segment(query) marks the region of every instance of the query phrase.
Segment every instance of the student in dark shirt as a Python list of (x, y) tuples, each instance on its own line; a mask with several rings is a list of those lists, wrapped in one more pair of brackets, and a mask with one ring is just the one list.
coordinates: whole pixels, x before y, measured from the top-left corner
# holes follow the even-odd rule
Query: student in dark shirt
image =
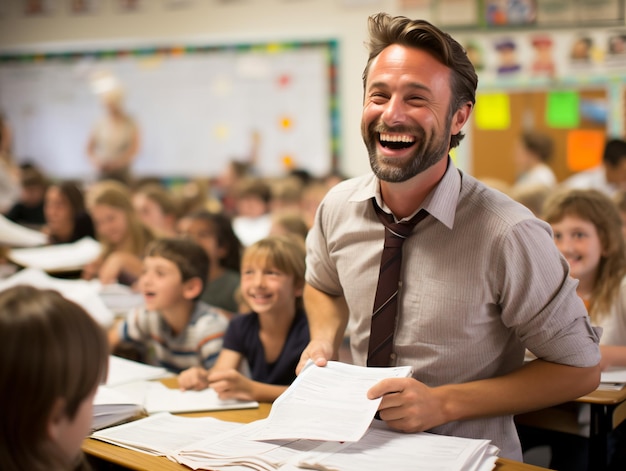
[(84, 237), (95, 237), (94, 228), (91, 218), (86, 211), (83, 194), (79, 187), (73, 182), (68, 181), (51, 185), (46, 192), (44, 204), (45, 226), (43, 232), (48, 233), (50, 244), (69, 243), (74, 242)]
[(7, 219), (22, 225), (34, 228), (40, 228), (45, 222), (43, 206), (44, 206), (44, 197), (48, 184), (44, 174), (31, 164), (24, 164), (19, 167), (20, 193), (18, 201), (10, 208), (6, 215)]

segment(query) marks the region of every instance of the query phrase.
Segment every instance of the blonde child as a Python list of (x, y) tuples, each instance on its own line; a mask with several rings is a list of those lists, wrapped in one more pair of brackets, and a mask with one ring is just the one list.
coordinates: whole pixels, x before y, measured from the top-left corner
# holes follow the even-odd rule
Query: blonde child
[[(182, 389), (203, 389), (210, 386), (224, 399), (231, 398), (269, 402), (274, 401), (295, 378), (295, 369), (301, 354), (309, 340), (309, 330), (301, 299), (304, 284), (305, 258), (304, 244), (297, 237), (281, 236), (271, 236), (255, 243), (244, 251), (241, 269), (241, 293), (246, 302), (252, 309), (252, 313), (231, 319), (225, 338), (223, 348), (213, 368), (208, 372), (198, 367), (184, 372), (177, 378)], [(250, 368), (250, 377), (244, 375), (239, 370), (245, 360)]]
[(230, 218), (221, 213), (212, 213), (204, 210), (200, 210), (185, 215), (178, 222), (177, 226), (178, 234), (189, 238), (200, 245), (208, 255), (210, 263), (207, 283), (201, 296), (202, 300), (208, 304), (224, 310), (229, 314), (238, 313), (238, 304), (235, 296), (240, 284), (240, 272), (239, 274), (242, 247), (240, 242), (233, 230)]
[[(603, 370), (612, 366), (626, 366), (626, 249), (622, 231), (622, 223), (618, 209), (607, 195), (597, 190), (574, 190), (558, 191), (546, 201), (542, 217), (552, 226), (556, 245), (567, 261), (570, 267), (570, 275), (578, 280), (577, 292), (586, 304), (592, 324), (603, 328), (600, 344), (602, 357), (601, 364)], [(623, 455), (625, 450), (623, 437), (626, 427), (625, 422), (613, 432), (613, 439), (621, 442), (623, 446), (613, 448)], [(620, 458), (622, 465), (626, 463), (625, 457), (613, 454), (613, 464)], [(625, 467), (614, 467), (613, 469), (626, 469)]]
[(144, 297), (144, 306), (132, 310), (124, 320), (115, 325), (109, 332), (109, 342), (113, 349), (123, 342), (129, 342), (147, 350), (146, 363), (164, 367), (177, 373), (194, 366), (211, 367), (215, 361), (222, 346), (222, 339), (228, 323), (226, 317), (198, 299), (203, 290), (209, 263), (207, 256), (201, 247), (190, 240), (178, 239), (160, 239), (154, 241), (148, 246), (143, 263), (144, 267), (138, 285)]
[(130, 192), (126, 185), (116, 181), (109, 180), (98, 183), (90, 189), (87, 195), (87, 207), (93, 221), (98, 239), (103, 246), (103, 251), (97, 260), (85, 267), (82, 274), (84, 279), (98, 278), (104, 285), (117, 282), (130, 285), (136, 281), (142, 270), (142, 256), (148, 243), (155, 237), (141, 222), (136, 214), (132, 205)]
[(104, 331), (83, 309), (54, 291), (25, 286), (16, 286), (0, 293), (0, 361), (0, 399), (3, 409), (0, 419), (0, 461), (3, 471), (36, 471), (89, 469), (81, 453), (82, 442), (91, 429), (93, 413), (93, 401), (98, 385), (106, 379), (109, 352)]
[(151, 230), (156, 235), (160, 237), (174, 237), (176, 234), (176, 224), (178, 217), (178, 207), (175, 200), (162, 185), (155, 183), (149, 183), (141, 186), (133, 192), (132, 203), (136, 212), (143, 224)]

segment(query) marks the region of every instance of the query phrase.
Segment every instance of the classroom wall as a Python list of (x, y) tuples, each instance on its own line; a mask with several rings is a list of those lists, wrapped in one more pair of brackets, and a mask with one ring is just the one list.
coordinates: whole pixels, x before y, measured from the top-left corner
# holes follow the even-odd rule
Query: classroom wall
[[(366, 34), (366, 19), (369, 14), (380, 11), (400, 13), (392, 1), (308, 0), (241, 0), (235, 1), (195, 0), (191, 8), (184, 10), (165, 10), (160, 0), (145, 1), (141, 12), (134, 14), (121, 14), (115, 10), (113, 1), (100, 0), (101, 9), (97, 14), (72, 18), (64, 10), (47, 17), (25, 18), (19, 13), (18, 0), (14, 0), (11, 8), (0, 19), (0, 49), (5, 51), (64, 50), (94, 46), (115, 46), (142, 45), (154, 43), (173, 44), (202, 40), (216, 44), (258, 41), (286, 40), (337, 39), (339, 43), (339, 86), (341, 141), (339, 169), (350, 176), (367, 172), (369, 166), (360, 135), (359, 127), (362, 95), (361, 74), (367, 57), (363, 44)], [(412, 8), (411, 14), (420, 12)], [(429, 15), (426, 10), (421, 16)]]
[[(188, 9), (167, 10), (164, 5), (176, 3), (170, 0), (143, 1), (141, 11), (137, 13), (120, 13), (113, 0), (99, 0), (96, 14), (80, 16), (69, 16), (69, 0), (47, 0), (56, 5), (55, 13), (47, 16), (25, 18), (20, 12), (22, 0), (0, 0), (0, 52), (62, 51), (98, 47), (131, 47), (156, 44), (173, 45), (189, 42), (205, 41), (210, 44), (231, 44), (275, 40), (304, 41), (312, 39), (336, 39), (339, 43), (339, 72), (340, 152), (339, 170), (351, 177), (368, 171), (369, 165), (359, 131), (362, 94), (361, 75), (366, 59), (366, 52), (363, 43), (366, 37), (366, 21), (368, 15), (380, 11), (433, 20), (428, 2), (404, 2), (389, 0), (191, 0)], [(468, 137), (459, 150), (457, 158), (462, 168), (472, 171), (472, 131), (468, 128)], [(411, 5), (402, 9), (401, 4)]]

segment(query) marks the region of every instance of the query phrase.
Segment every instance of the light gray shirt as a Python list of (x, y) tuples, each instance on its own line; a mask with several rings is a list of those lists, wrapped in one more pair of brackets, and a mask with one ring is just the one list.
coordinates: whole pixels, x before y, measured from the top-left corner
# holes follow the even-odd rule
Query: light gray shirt
[[(553, 243), (550, 227), (521, 205), (457, 170), (450, 160), (444, 177), (421, 205), (431, 214), (420, 222), (404, 244), (402, 287), (399, 296), (400, 309), (394, 344), (397, 365), (412, 365), (415, 378), (430, 386), (467, 382), (506, 374), (522, 366), (525, 348), (546, 361), (581, 367), (593, 366), (599, 362), (598, 337), (590, 325), (585, 307), (575, 290), (576, 282), (568, 276), (568, 266)], [(307, 283), (332, 296), (344, 296), (348, 304), (352, 329), (350, 340), (354, 364), (366, 365), (371, 315), (384, 239), (384, 228), (375, 214), (371, 198), (376, 198), (383, 210), (378, 181), (372, 174), (340, 183), (330, 190), (318, 210), (315, 223), (307, 239)], [(465, 437), (489, 439), (501, 449), (501, 456), (521, 460), (522, 456), (512, 416), (506, 416), (450, 423), (436, 428), (433, 432)]]

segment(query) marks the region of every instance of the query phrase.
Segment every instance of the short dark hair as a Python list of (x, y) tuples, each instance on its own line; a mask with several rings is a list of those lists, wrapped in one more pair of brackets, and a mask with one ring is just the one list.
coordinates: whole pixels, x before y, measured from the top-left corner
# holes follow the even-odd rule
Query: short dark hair
[[(448, 34), (425, 20), (414, 20), (401, 16), (393, 17), (385, 13), (379, 13), (369, 17), (369, 40), (367, 44), (369, 51), (369, 58), (363, 73), (363, 85), (365, 89), (367, 77), (372, 61), (387, 47), (394, 44), (410, 47), (426, 51), (451, 70), (450, 88), (452, 97), (449, 113), (451, 115), (469, 101), (474, 105), (478, 78), (474, 67), (462, 46)], [(450, 148), (456, 147), (465, 135), (461, 132), (451, 137)]]
[(619, 139), (611, 139), (606, 142), (603, 155), (603, 162), (610, 165), (614, 167), (618, 165), (622, 160), (626, 159), (626, 141)]
[(201, 279), (204, 288), (207, 280), (210, 264), (208, 256), (201, 246), (194, 242), (188, 239), (178, 238), (161, 238), (153, 241), (146, 247), (145, 257), (161, 257), (174, 263), (178, 268), (181, 274), (182, 281), (184, 282), (196, 277)]

